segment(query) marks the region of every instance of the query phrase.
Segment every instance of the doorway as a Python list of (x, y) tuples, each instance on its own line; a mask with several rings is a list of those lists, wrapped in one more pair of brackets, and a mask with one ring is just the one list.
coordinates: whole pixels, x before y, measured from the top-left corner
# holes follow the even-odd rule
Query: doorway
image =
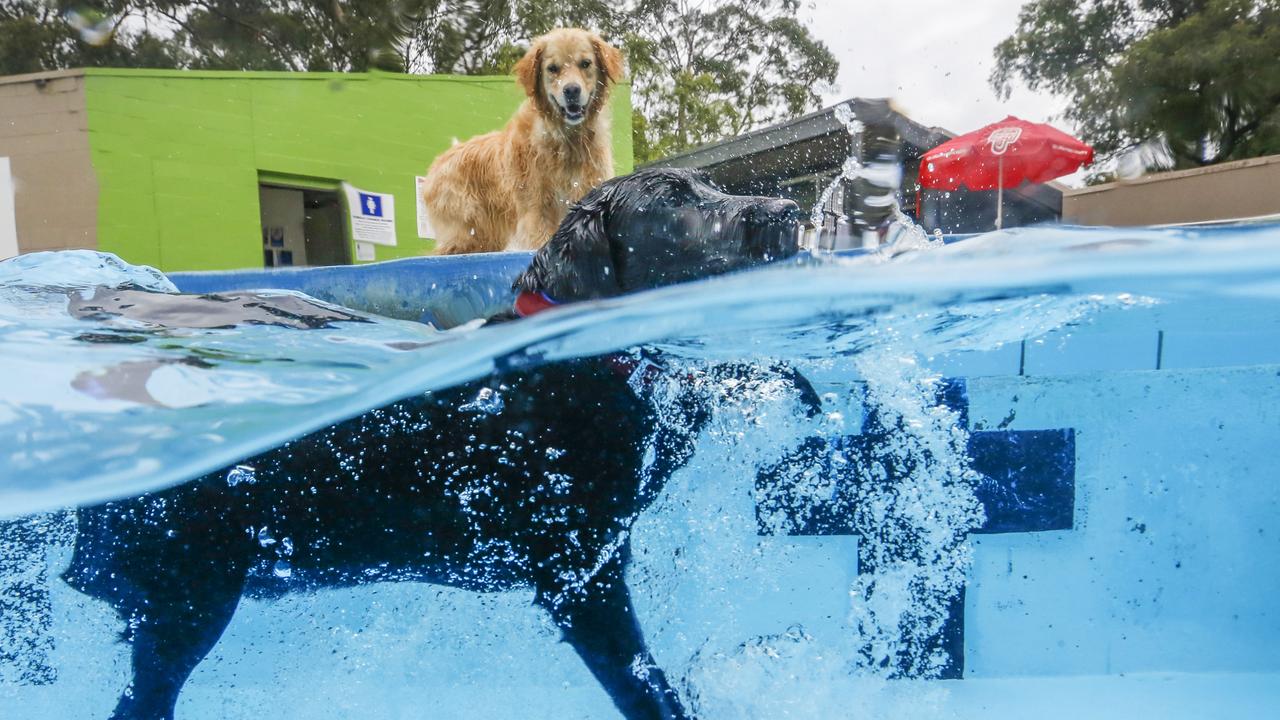
[(260, 183), (259, 191), (264, 267), (317, 266), (344, 265), (351, 263), (343, 205), (338, 190), (302, 188)]

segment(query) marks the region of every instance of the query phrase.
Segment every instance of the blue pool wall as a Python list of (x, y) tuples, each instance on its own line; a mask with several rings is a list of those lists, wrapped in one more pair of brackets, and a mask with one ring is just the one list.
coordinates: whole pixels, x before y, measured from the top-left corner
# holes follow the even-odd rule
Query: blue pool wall
[(514, 298), (511, 285), (516, 276), (529, 265), (532, 253), (514, 252), (414, 258), (358, 266), (171, 273), (169, 277), (181, 292), (197, 294), (238, 290), (273, 289), (296, 290), (326, 301), (387, 317), (425, 322), (444, 330), (509, 308)]

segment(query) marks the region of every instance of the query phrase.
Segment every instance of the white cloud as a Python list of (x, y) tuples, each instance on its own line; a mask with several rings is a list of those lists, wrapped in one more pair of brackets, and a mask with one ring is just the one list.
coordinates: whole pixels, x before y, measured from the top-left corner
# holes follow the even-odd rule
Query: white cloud
[(918, 122), (963, 134), (1011, 114), (1035, 122), (1048, 122), (1070, 133), (1074, 128), (1057, 117), (1065, 107), (1065, 100), (1018, 86), (1008, 101), (999, 100), (987, 80), (994, 65), (994, 47), (1016, 30), (1018, 11), (1027, 0), (981, 0), (977, 2), (958, 2), (954, 0), (896, 0), (881, 2), (846, 0), (814, 0), (801, 16), (841, 62), (836, 91), (823, 97), (827, 105), (851, 97), (891, 97), (904, 112)]

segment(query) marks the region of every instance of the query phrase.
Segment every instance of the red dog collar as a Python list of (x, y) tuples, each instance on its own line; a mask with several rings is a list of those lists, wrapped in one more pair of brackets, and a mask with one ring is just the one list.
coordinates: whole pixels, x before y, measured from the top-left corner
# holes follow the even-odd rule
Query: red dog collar
[[(662, 365), (644, 356), (636, 358), (624, 353), (618, 353), (604, 357), (605, 364), (617, 375), (625, 380), (630, 388), (637, 396), (644, 397), (651, 389), (656, 379), (663, 371)], [(543, 292), (522, 291), (517, 295), (514, 305), (514, 311), (520, 317), (525, 318), (553, 307), (559, 304)]]
[(620, 353), (604, 357), (604, 363), (619, 377), (624, 379), (634, 394), (641, 398), (648, 395), (657, 379), (662, 373), (663, 368), (660, 364), (647, 357), (642, 356), (638, 358), (625, 354)]
[(527, 317), (555, 306), (559, 304), (542, 292), (521, 291), (514, 302), (514, 312), (521, 317)]

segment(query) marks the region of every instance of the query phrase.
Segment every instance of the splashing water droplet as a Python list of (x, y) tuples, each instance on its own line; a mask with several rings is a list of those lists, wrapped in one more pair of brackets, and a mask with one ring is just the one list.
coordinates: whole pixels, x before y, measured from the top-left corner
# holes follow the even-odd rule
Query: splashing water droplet
[(107, 45), (115, 34), (116, 22), (112, 17), (99, 14), (93, 11), (72, 9), (66, 12), (64, 16), (66, 20), (79, 34), (82, 41), (98, 48)]
[[(902, 177), (902, 168), (894, 153), (873, 152), (867, 162), (863, 164), (865, 124), (857, 119), (851, 104), (841, 104), (834, 109), (834, 115), (845, 127), (852, 139), (852, 149), (840, 172), (825, 188), (811, 211), (811, 222), (818, 230), (820, 240), (826, 217), (834, 216), (836, 224), (865, 225), (867, 221), (861, 207), (856, 203), (850, 216), (831, 208), (834, 204), (842, 209), (847, 206), (843, 193), (853, 191), (853, 182), (859, 180), (864, 193), (860, 198), (860, 205), (868, 209), (888, 209), (890, 222), (887, 229), (882, 229), (886, 242), (883, 255), (889, 257), (902, 252), (942, 246), (940, 236), (932, 237), (902, 211), (898, 198)], [(870, 250), (879, 246), (877, 233), (863, 229), (862, 246)], [(837, 237), (832, 236), (830, 248), (819, 241), (819, 249), (836, 249)], [(883, 217), (883, 213), (876, 212), (874, 217)]]

